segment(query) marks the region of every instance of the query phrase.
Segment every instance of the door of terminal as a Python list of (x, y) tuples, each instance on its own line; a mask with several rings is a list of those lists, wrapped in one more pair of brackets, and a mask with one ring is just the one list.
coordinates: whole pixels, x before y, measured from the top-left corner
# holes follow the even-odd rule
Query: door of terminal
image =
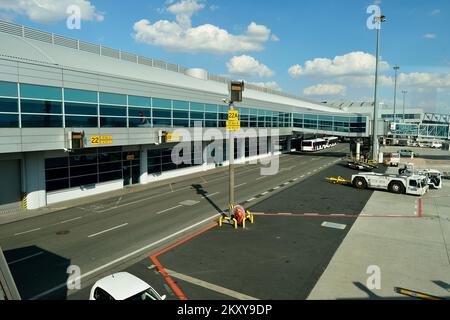
[(140, 151), (134, 152), (123, 152), (123, 172), (124, 186), (128, 186), (132, 185), (139, 184), (140, 180)]

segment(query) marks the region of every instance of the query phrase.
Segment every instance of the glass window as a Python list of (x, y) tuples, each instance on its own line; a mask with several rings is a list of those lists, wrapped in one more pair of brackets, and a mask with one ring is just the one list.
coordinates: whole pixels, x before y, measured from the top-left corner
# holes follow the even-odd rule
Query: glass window
[(171, 119), (166, 119), (154, 118), (153, 120), (153, 124), (156, 128), (156, 126), (161, 127), (170, 127), (172, 126), (172, 122)]
[(62, 179), (58, 180), (46, 181), (46, 191), (49, 192), (58, 190), (67, 189), (69, 188), (69, 179)]
[(173, 118), (184, 119), (188, 119), (189, 117), (189, 111), (178, 111), (174, 110), (173, 113)]
[(76, 116), (66, 116), (65, 119), (65, 124), (66, 128), (97, 128), (98, 126), (98, 118), (96, 117)]
[(151, 118), (142, 117), (140, 118), (129, 118), (129, 127), (134, 128), (145, 127), (147, 128), (152, 127)]
[(98, 175), (96, 174), (92, 175), (91, 175), (79, 177), (72, 177), (70, 180), (70, 186), (71, 188), (95, 184), (98, 182)]
[(62, 112), (62, 103), (60, 102), (47, 101), (33, 100), (21, 100), (21, 111), (24, 113), (36, 113), (57, 114), (61, 114)]
[(83, 104), (75, 103), (65, 102), (65, 112), (66, 114), (87, 115), (98, 115), (98, 110), (97, 105), (91, 104)]
[(184, 110), (189, 110), (189, 102), (179, 101), (174, 100), (173, 103), (173, 109)]
[(46, 180), (55, 180), (63, 178), (68, 178), (69, 176), (69, 168), (67, 167), (63, 168), (55, 169), (49, 169), (45, 171)]
[(161, 99), (153, 98), (152, 101), (152, 106), (155, 108), (167, 109), (171, 109), (172, 107), (172, 102), (171, 100)]
[(190, 114), (190, 118), (193, 119), (203, 120), (204, 118), (204, 113), (202, 112), (195, 112), (191, 111)]
[(62, 92), (61, 88), (45, 86), (32, 85), (28, 84), (21, 84), (20, 87), (21, 98), (30, 98), (50, 100), (57, 100), (62, 101)]
[(216, 105), (206, 104), (205, 107), (205, 111), (208, 112), (213, 113), (217, 113), (218, 111), (218, 106)]
[(101, 105), (100, 108), (100, 114), (106, 116), (119, 116), (126, 117), (126, 107), (118, 106), (111, 106)]
[(64, 91), (64, 100), (67, 101), (80, 102), (93, 103), (97, 103), (97, 92), (91, 91), (73, 89), (69, 89), (65, 88)]
[(51, 128), (62, 127), (62, 116), (46, 115), (26, 115), (22, 114), (22, 127), (25, 128)]
[(74, 166), (71, 166), (70, 169), (70, 173), (71, 177), (78, 176), (82, 176), (86, 175), (95, 174), (97, 173), (97, 164), (93, 164), (95, 165)]
[(0, 112), (18, 112), (18, 100), (16, 99), (14, 99), (0, 98)]
[(124, 95), (109, 93), (104, 93), (100, 92), (99, 95), (100, 101), (98, 102), (105, 104), (125, 105), (126, 105), (126, 96)]
[(173, 126), (176, 127), (189, 127), (189, 120), (175, 119), (173, 121)]
[(66, 167), (69, 165), (69, 157), (61, 157), (59, 158), (53, 158), (45, 159), (45, 167), (46, 169), (50, 169)]
[(19, 126), (19, 115), (17, 114), (0, 114), (0, 128), (18, 128)]
[(128, 96), (128, 105), (131, 106), (150, 107), (151, 107), (151, 98), (142, 97), (136, 96)]
[(97, 162), (97, 154), (81, 154), (83, 155), (78, 155), (70, 156), (70, 166), (76, 166), (89, 165), (96, 164)]
[(205, 119), (210, 120), (217, 120), (217, 113), (205, 113)]
[(205, 108), (205, 104), (199, 103), (191, 102), (191, 111), (197, 111), (204, 112)]
[(140, 117), (138, 118), (147, 117), (151, 117), (151, 109), (147, 108), (143, 108), (129, 107), (129, 112), (128, 110), (129, 117)]
[(127, 126), (127, 119), (125, 118), (119, 118), (105, 117), (101, 117), (100, 122), (101, 127), (108, 127), (113, 128), (111, 127), (118, 128), (126, 128)]
[(171, 118), (172, 116), (172, 111), (168, 110), (157, 109), (153, 109), (153, 117), (158, 118)]
[(116, 171), (104, 173), (101, 173), (99, 176), (99, 181), (100, 183), (110, 181), (123, 179), (122, 172), (122, 168), (120, 171)]
[(0, 81), (0, 96), (12, 97), (16, 97), (18, 96), (18, 92), (17, 85), (16, 83)]

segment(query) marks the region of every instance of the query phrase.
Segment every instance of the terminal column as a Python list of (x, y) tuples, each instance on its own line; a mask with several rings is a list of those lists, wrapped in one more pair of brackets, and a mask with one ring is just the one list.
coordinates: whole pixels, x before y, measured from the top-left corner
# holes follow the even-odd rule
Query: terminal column
[(144, 184), (148, 183), (148, 147), (142, 146), (140, 152), (140, 184)]
[(25, 153), (24, 160), (24, 169), (23, 171), (25, 175), (24, 179), (24, 192), (26, 193), (27, 205), (27, 209), (31, 210), (36, 209), (47, 206), (46, 196), (45, 175), (45, 157), (43, 152), (31, 152), (29, 153)]

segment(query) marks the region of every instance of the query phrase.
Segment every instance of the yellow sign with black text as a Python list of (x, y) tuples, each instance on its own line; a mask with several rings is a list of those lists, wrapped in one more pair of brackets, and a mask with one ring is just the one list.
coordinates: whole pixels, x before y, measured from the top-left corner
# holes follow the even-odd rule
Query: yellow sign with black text
[(231, 121), (235, 121), (239, 120), (239, 112), (236, 110), (230, 110), (228, 113), (228, 120)]
[(236, 121), (227, 121), (226, 124), (226, 130), (229, 131), (239, 131), (241, 128), (241, 122), (238, 120), (234, 120)]
[(91, 136), (90, 139), (91, 144), (94, 145), (109, 145), (113, 144), (113, 137), (111, 136)]

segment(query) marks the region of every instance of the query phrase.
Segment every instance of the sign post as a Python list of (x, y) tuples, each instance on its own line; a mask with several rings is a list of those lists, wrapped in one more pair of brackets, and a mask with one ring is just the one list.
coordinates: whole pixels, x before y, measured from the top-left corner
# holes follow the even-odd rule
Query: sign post
[(235, 183), (234, 170), (234, 160), (235, 138), (234, 131), (240, 130), (239, 112), (236, 110), (234, 110), (234, 102), (242, 102), (242, 94), (244, 90), (244, 81), (232, 81), (230, 85), (230, 94), (231, 100), (229, 103), (229, 109), (227, 125), (226, 129), (229, 131), (229, 162), (229, 205), (230, 211), (229, 215), (231, 216), (232, 214), (231, 210), (234, 205), (235, 201), (235, 192), (234, 187)]

